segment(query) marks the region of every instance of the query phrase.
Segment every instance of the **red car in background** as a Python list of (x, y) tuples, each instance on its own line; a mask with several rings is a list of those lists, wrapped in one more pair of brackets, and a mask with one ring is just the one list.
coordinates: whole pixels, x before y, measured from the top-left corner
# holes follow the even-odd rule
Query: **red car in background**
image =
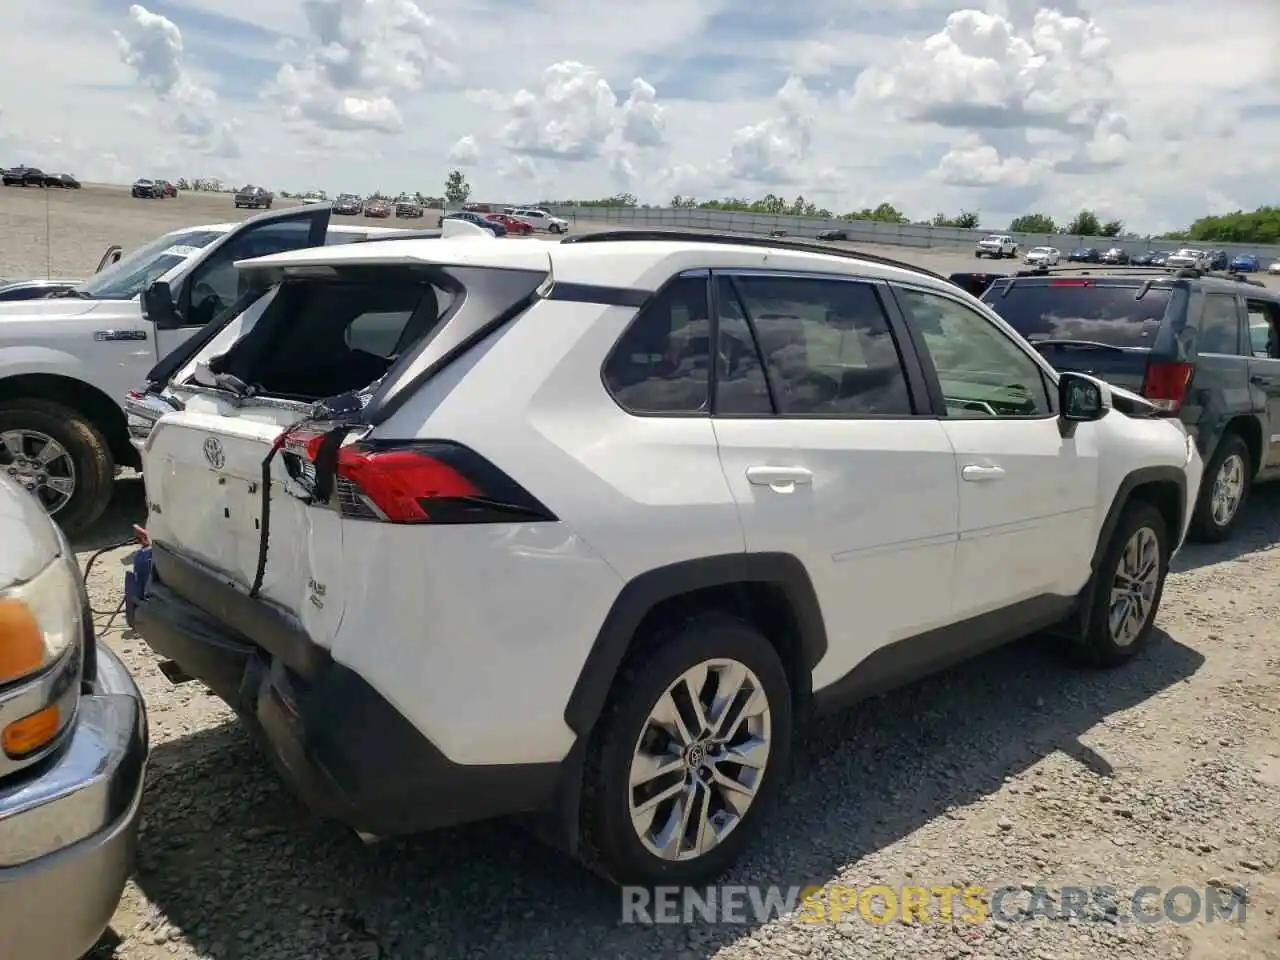
[(526, 221), (504, 214), (498, 213), (485, 216), (487, 220), (501, 224), (507, 231), (509, 235), (528, 235), (534, 233), (534, 227)]
[(383, 200), (379, 199), (372, 199), (365, 203), (363, 212), (365, 217), (380, 218), (387, 218), (391, 216), (392, 210), (390, 204)]

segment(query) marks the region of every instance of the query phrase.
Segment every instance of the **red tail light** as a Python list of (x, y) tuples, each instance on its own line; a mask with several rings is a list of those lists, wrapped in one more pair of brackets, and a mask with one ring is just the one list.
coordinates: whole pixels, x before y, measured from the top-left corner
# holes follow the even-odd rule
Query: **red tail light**
[(1178, 412), (1185, 400), (1193, 374), (1193, 365), (1185, 363), (1161, 362), (1150, 362), (1147, 367), (1142, 394), (1158, 408), (1165, 412), (1174, 413)]
[[(441, 441), (415, 441), (403, 443), (354, 443), (338, 448), (331, 505), (346, 517), (402, 524), (462, 524), (554, 521), (556, 517), (525, 489), (475, 451), (459, 444)], [(322, 435), (292, 435), (285, 442), (286, 467), (296, 478), (313, 480), (317, 458), (324, 439)]]

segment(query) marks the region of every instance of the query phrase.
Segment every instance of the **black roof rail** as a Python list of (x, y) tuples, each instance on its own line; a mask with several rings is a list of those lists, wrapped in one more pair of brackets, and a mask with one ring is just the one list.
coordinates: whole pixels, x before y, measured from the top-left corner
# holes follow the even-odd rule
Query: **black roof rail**
[(903, 269), (949, 283), (946, 276), (908, 262), (861, 251), (801, 240), (745, 234), (678, 229), (613, 229), (589, 233), (568, 235), (559, 243), (628, 242), (651, 242), (680, 241), (698, 243), (737, 245), (788, 250), (847, 258)]
[(1118, 275), (1135, 274), (1139, 275), (1156, 274), (1163, 274), (1172, 278), (1180, 274), (1159, 266), (1118, 266), (1102, 264), (1068, 264), (1055, 267), (1042, 267), (1018, 270), (1014, 275), (1018, 277), (1049, 276), (1057, 274), (1084, 274)]

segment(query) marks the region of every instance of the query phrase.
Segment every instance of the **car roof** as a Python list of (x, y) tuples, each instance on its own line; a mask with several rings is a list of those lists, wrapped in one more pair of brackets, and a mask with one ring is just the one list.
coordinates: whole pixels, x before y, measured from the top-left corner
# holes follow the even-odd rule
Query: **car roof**
[(656, 290), (675, 274), (688, 269), (743, 268), (798, 271), (880, 279), (929, 287), (953, 297), (960, 291), (949, 280), (893, 261), (881, 262), (874, 258), (761, 242), (762, 238), (722, 238), (714, 240), (654, 239), (650, 233), (641, 233), (642, 238), (620, 242), (579, 242), (592, 235), (580, 235), (575, 242), (527, 239), (516, 242), (475, 236), (393, 240), (290, 251), (238, 262), (237, 267), (285, 269), (318, 266), (440, 264), (549, 271), (558, 282)]

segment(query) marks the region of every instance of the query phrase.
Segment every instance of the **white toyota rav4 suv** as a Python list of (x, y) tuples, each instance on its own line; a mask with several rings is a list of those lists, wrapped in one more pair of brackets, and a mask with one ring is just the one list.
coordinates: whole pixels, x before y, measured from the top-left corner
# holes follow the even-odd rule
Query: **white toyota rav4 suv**
[(383, 241), (282, 253), (239, 264), (251, 289), (233, 318), (210, 326), (158, 368), (139, 408), (152, 407), (153, 425), (142, 444), (152, 554), (130, 583), (131, 620), (150, 646), (228, 701), (257, 732), (287, 781), (318, 812), (374, 837), (529, 811), (599, 874), (618, 882), (692, 883), (720, 872), (743, 848), (784, 785), (791, 746), (803, 720), (1047, 627), (1091, 663), (1126, 661), (1148, 641), (1170, 559), (1183, 540), (1202, 467), (1185, 429), (1134, 395), (1079, 374), (1058, 373), (989, 309), (942, 278), (897, 262), (797, 242), (660, 231), (611, 232), (513, 244), (476, 237)]

